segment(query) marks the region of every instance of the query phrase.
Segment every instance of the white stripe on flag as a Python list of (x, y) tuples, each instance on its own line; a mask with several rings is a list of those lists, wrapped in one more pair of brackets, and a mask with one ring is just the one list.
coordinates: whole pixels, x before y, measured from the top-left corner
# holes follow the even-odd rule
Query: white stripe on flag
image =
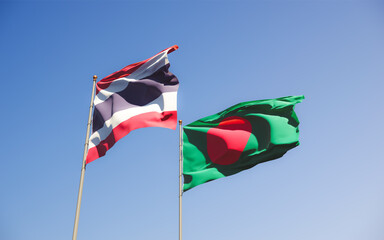
[[(177, 91), (174, 92), (165, 92), (156, 99), (150, 103), (144, 106), (137, 106), (120, 111), (114, 113), (110, 119), (106, 120), (102, 128), (93, 133), (90, 138), (89, 149), (97, 145), (109, 136), (113, 129), (123, 122), (134, 116), (145, 113), (150, 112), (159, 112), (159, 113), (167, 111), (177, 111)], [(163, 106), (163, 108), (160, 107)]]

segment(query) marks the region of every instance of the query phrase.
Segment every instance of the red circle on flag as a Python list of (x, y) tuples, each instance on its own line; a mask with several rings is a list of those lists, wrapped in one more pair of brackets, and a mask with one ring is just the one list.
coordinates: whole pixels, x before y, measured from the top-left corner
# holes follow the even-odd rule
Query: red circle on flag
[(241, 117), (236, 116), (232, 116), (224, 119), (219, 123), (219, 125), (208, 130), (207, 135), (207, 149), (208, 155), (213, 163), (221, 165), (229, 165), (234, 163), (238, 161), (247, 143), (252, 131), (252, 125), (248, 120)]

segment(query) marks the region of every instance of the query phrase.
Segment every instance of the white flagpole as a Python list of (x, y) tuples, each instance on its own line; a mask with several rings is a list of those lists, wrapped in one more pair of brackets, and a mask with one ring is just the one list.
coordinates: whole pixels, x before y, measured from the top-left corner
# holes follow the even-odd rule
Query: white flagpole
[(85, 143), (84, 147), (83, 160), (81, 172), (81, 175), (79, 188), (78, 197), (76, 209), (75, 219), (72, 240), (76, 240), (77, 238), (78, 226), (80, 211), (81, 202), (83, 189), (84, 178), (86, 166), (86, 158), (88, 149), (89, 141), (89, 132), (91, 124), (92, 118), (93, 103), (94, 99), (96, 81), (97, 77), (95, 74), (93, 77), (93, 84), (91, 101), (89, 110), (89, 114), (87, 128)]
[(179, 120), (179, 240), (182, 240), (182, 196), (183, 192), (182, 187), (182, 180), (183, 166), (183, 162), (182, 143), (182, 120)]

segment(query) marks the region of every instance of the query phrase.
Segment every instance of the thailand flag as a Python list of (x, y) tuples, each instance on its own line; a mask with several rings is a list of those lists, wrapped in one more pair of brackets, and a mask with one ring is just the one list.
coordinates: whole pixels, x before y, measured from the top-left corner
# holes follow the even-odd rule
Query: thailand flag
[(177, 44), (162, 51), (156, 55), (146, 60), (126, 66), (126, 67), (106, 77), (97, 83), (96, 96), (94, 100), (94, 105), (93, 122), (86, 162), (87, 164), (102, 156), (119, 140), (133, 130), (146, 127), (160, 127), (176, 129), (177, 123), (177, 92), (179, 84), (178, 80), (175, 75), (168, 71), (170, 66), (167, 54), (178, 49)]

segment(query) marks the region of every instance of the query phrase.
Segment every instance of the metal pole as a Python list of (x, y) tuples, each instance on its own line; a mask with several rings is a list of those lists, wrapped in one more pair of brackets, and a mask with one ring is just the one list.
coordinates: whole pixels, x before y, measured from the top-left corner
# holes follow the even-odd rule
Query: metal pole
[(179, 120), (179, 240), (182, 240), (182, 192), (183, 194), (182, 185), (183, 162), (182, 143), (182, 120)]
[(77, 238), (78, 226), (80, 211), (81, 202), (83, 189), (84, 178), (86, 166), (86, 158), (88, 149), (89, 139), (89, 132), (91, 124), (92, 118), (93, 103), (94, 99), (96, 81), (97, 77), (95, 74), (93, 77), (93, 84), (91, 101), (89, 110), (89, 114), (87, 128), (85, 143), (84, 148), (83, 159), (81, 173), (79, 189), (76, 210), (74, 226), (72, 240), (76, 240)]

